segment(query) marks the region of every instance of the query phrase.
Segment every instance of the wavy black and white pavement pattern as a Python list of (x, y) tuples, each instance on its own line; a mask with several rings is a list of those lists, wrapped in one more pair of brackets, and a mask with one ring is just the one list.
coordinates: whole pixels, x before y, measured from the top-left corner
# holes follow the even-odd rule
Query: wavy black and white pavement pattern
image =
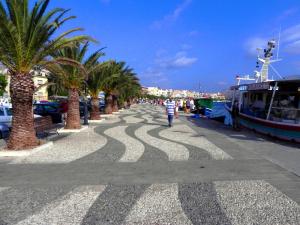
[(295, 224), (300, 225), (300, 180), (298, 176), (267, 160), (251, 150), (251, 145), (247, 146), (247, 140), (243, 140), (245, 147), (236, 144), (232, 137), (227, 137), (223, 132), (191, 124), (184, 115), (175, 120), (174, 126), (169, 129), (163, 107), (148, 105), (134, 105), (130, 110), (126, 110), (109, 118), (100, 124), (91, 124), (87, 130), (58, 139), (50, 149), (37, 152), (27, 157), (11, 158), (0, 162), (0, 225), (20, 224), (27, 225), (79, 225), (83, 224), (118, 225), (150, 224), (163, 225), (221, 224)]

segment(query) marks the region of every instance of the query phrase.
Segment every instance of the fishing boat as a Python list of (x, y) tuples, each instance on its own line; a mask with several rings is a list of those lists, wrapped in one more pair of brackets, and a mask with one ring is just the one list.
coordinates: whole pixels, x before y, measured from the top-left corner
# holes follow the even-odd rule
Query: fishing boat
[[(246, 76), (243, 77), (237, 76), (237, 85), (231, 87), (231, 102), (224, 107), (231, 113), (235, 102), (239, 110), (239, 124), (244, 127), (254, 130), (261, 133), (281, 139), (291, 141), (300, 142), (300, 76), (289, 77), (283, 78), (271, 64), (280, 60), (278, 59), (272, 59), (273, 53), (272, 53), (275, 48), (276, 42), (273, 40), (268, 42), (268, 47), (263, 52), (263, 56), (258, 55), (257, 68), (260, 68), (260, 71), (256, 70), (253, 78)], [(269, 79), (269, 68), (273, 69), (280, 79)]]
[(204, 97), (200, 98), (197, 98), (194, 100), (196, 108), (192, 113), (198, 113), (207, 117), (210, 119), (216, 120), (221, 122), (223, 123), (225, 119), (226, 113), (225, 109), (224, 111), (224, 107), (225, 101), (223, 100), (216, 99), (209, 97)]

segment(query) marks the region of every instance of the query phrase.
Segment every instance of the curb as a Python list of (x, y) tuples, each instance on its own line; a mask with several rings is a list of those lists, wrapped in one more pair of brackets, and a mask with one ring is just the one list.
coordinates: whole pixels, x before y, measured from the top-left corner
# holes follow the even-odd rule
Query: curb
[(57, 130), (57, 131), (59, 134), (62, 133), (78, 133), (82, 131), (87, 129), (89, 127), (87, 126), (82, 126), (82, 128), (80, 129), (68, 129), (62, 128)]
[(89, 123), (103, 123), (101, 122), (105, 121), (105, 119), (101, 119), (99, 120), (88, 120)]
[(28, 156), (32, 154), (48, 148), (52, 146), (53, 146), (53, 142), (51, 141), (37, 147), (30, 150), (26, 150), (10, 151), (6, 150), (4, 151), (0, 151), (0, 157), (19, 157)]
[(100, 117), (105, 118), (115, 117), (118, 115), (110, 114), (101, 114)]

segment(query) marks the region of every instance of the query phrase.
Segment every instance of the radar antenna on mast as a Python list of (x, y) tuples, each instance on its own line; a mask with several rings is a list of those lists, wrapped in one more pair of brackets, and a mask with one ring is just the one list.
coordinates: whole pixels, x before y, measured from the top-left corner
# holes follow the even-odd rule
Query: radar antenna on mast
[[(267, 46), (265, 49), (257, 48), (257, 56), (256, 67), (254, 73), (254, 77), (252, 78), (248, 75), (242, 77), (240, 76), (236, 76), (236, 79), (239, 86), (241, 80), (248, 81), (253, 80), (257, 83), (260, 82), (264, 82), (271, 81), (269, 78), (269, 67), (272, 67), (271, 68), (280, 79), (282, 79), (282, 77), (279, 73), (271, 64), (275, 62), (281, 61), (281, 59), (279, 59), (279, 52), (280, 32), (279, 34), (277, 50), (277, 59), (273, 60), (271, 59), (273, 56), (273, 52), (276, 47), (276, 43), (275, 39), (269, 40)], [(280, 31), (281, 33), (281, 29), (280, 27)], [(260, 64), (262, 64), (261, 66), (260, 68)], [(260, 70), (258, 69), (261, 68)]]

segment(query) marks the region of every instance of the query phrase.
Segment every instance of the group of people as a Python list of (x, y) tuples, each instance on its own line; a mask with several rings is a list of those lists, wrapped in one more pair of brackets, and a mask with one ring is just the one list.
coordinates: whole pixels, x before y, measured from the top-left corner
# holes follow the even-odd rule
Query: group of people
[(195, 106), (194, 103), (193, 99), (181, 100), (174, 101), (174, 100), (170, 98), (171, 99), (166, 100), (164, 104), (165, 104), (166, 108), (166, 113), (168, 116), (168, 123), (169, 127), (171, 127), (173, 122), (174, 116), (177, 118), (178, 118), (178, 112), (179, 110), (183, 110), (186, 113), (190, 113), (190, 111), (194, 109)]
[(195, 107), (194, 100), (191, 98), (187, 98), (189, 99), (180, 99), (176, 101), (178, 102), (176, 102), (179, 109), (180, 110), (184, 111), (186, 113), (190, 113), (193, 109), (194, 111)]

